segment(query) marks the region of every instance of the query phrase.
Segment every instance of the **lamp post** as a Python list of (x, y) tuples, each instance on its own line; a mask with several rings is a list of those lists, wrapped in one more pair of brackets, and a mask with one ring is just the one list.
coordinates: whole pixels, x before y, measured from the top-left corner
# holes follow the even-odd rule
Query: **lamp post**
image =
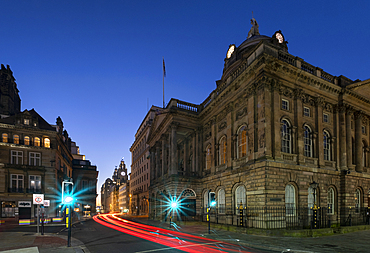
[(319, 228), (318, 211), (318, 209), (316, 201), (316, 192), (318, 185), (319, 184), (314, 181), (310, 184), (310, 185), (314, 192), (313, 191), (314, 196), (314, 200), (313, 215), (313, 219), (312, 223), (313, 221), (312, 227), (316, 229), (317, 228)]

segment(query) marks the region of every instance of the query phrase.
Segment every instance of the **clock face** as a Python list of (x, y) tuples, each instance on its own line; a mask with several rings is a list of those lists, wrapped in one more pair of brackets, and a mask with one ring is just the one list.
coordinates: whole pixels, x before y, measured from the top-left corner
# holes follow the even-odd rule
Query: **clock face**
[(127, 174), (125, 172), (121, 172), (121, 175), (124, 176)]
[(276, 39), (277, 39), (279, 43), (283, 43), (284, 39), (281, 33), (276, 33)]
[(233, 53), (235, 49), (235, 45), (231, 45), (228, 50), (227, 53), (227, 58), (229, 59)]

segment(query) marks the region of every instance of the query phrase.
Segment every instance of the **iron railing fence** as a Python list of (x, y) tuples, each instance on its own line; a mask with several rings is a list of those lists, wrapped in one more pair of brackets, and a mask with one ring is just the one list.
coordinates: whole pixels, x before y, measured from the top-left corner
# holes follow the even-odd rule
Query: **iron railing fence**
[[(209, 215), (209, 219), (211, 223), (232, 225), (236, 226), (240, 226), (248, 228), (277, 229), (307, 229), (314, 228), (314, 214), (312, 208), (304, 207), (294, 207), (290, 208), (282, 207), (244, 207), (240, 210), (235, 208), (211, 208)], [(329, 228), (335, 226), (370, 225), (370, 208), (341, 208), (339, 216), (337, 212), (333, 212), (327, 207), (322, 208), (318, 207), (317, 212), (317, 216), (316, 228)], [(207, 208), (202, 208), (201, 221), (206, 222), (207, 220)]]

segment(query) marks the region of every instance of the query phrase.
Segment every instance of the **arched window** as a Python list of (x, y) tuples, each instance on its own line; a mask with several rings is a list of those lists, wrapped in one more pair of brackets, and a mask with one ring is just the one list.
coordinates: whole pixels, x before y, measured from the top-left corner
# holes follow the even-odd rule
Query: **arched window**
[(44, 141), (44, 147), (49, 148), (50, 148), (50, 139), (49, 138), (45, 138)]
[(285, 189), (285, 201), (286, 211), (286, 215), (294, 215), (295, 213), (296, 202), (295, 197), (295, 189), (293, 185), (289, 184), (288, 184)]
[(218, 212), (221, 213), (225, 213), (225, 191), (224, 189), (220, 189), (218, 192), (217, 200), (218, 208)]
[(334, 214), (335, 203), (335, 199), (334, 190), (333, 188), (329, 188), (328, 192), (327, 201), (328, 209), (327, 213), (330, 214)]
[(324, 156), (324, 160), (330, 161), (331, 159), (331, 154), (330, 156), (331, 151), (330, 140), (330, 136), (328, 132), (326, 131), (324, 131), (323, 134), (323, 140)]
[(281, 151), (287, 153), (291, 153), (292, 149), (291, 144), (292, 146), (291, 141), (292, 137), (291, 136), (291, 128), (290, 124), (287, 120), (283, 119), (281, 123), (281, 141), (282, 139), (281, 147)]
[(24, 145), (30, 145), (30, 137), (26, 136), (24, 138)]
[(212, 158), (211, 153), (211, 145), (208, 145), (206, 149), (206, 170), (209, 170), (211, 167)]
[(7, 143), (8, 141), (8, 134), (4, 133), (2, 135), (2, 142)]
[(226, 137), (224, 136), (220, 139), (219, 146), (219, 165), (225, 164), (226, 162), (226, 156), (227, 148)]
[(304, 126), (304, 155), (307, 157), (313, 157), (312, 133), (312, 131), (309, 126)]
[(203, 208), (204, 206), (203, 211), (205, 213), (207, 212), (207, 208), (209, 204), (208, 201), (208, 191), (205, 191), (203, 201)]
[(40, 138), (36, 137), (34, 139), (34, 146), (38, 146), (39, 148), (40, 144)]
[(238, 133), (238, 158), (242, 158), (242, 157), (246, 156), (247, 152), (247, 130), (246, 126), (242, 126), (239, 130)]
[(360, 189), (356, 189), (355, 194), (355, 211), (356, 213), (360, 212), (361, 204), (361, 194)]
[(242, 204), (243, 208), (246, 206), (246, 190), (244, 186), (242, 185), (240, 186), (238, 186), (235, 192), (235, 200), (236, 214)]
[(13, 138), (13, 143), (15, 144), (19, 144), (19, 136), (18, 135), (14, 135)]

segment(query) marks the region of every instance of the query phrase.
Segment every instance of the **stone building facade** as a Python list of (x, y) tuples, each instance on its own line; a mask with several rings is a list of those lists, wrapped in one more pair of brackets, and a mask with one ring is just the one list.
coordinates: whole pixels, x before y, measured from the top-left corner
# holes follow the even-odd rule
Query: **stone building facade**
[(150, 215), (155, 218), (164, 218), (170, 200), (176, 198), (186, 206), (178, 215), (200, 217), (208, 205), (208, 192), (215, 192), (218, 213), (236, 214), (241, 205), (243, 209), (266, 207), (280, 207), (286, 210), (286, 215), (294, 215), (288, 210), (300, 207), (310, 208), (315, 204), (326, 209), (334, 221), (342, 221), (348, 218), (348, 208), (355, 210), (369, 206), (370, 174), (369, 146), (370, 140), (370, 80), (353, 81), (343, 76), (334, 76), (289, 53), (286, 40), (280, 30), (270, 36), (260, 35), (256, 21), (245, 41), (238, 46), (230, 45), (227, 51), (221, 80), (216, 81), (217, 87), (200, 105), (172, 99), (162, 113), (155, 116), (147, 139), (151, 158)]
[(132, 157), (132, 161), (130, 177), (130, 213), (136, 215), (149, 215), (149, 197), (150, 175), (150, 166), (149, 145), (147, 144), (147, 140), (153, 119), (157, 115), (161, 113), (162, 108), (152, 106), (145, 117), (138, 129), (135, 135), (135, 140), (130, 149)]

